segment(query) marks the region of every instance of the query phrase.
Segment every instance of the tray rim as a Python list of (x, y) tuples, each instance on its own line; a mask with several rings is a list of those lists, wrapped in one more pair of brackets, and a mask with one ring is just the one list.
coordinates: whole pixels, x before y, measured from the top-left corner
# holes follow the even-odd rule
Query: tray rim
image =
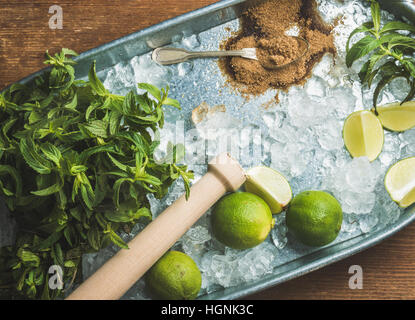
[[(296, 278), (344, 259), (372, 247), (406, 227), (415, 220), (415, 205), (404, 210), (397, 222), (373, 233), (361, 234), (355, 238), (362, 237), (363, 239), (348, 247), (306, 264), (300, 267), (274, 276), (268, 275), (270, 279), (263, 283), (258, 283), (261, 279), (243, 284), (245, 288), (238, 291), (236, 286), (222, 289), (209, 294), (205, 294), (197, 298), (203, 300), (213, 299), (224, 300), (236, 299), (261, 291), (292, 279)], [(77, 61), (91, 60), (103, 51), (109, 50), (139, 37), (145, 37), (154, 33), (203, 15), (251, 1), (252, 0), (222, 0), (212, 4), (183, 14), (169, 19), (119, 38), (83, 52), (73, 59)], [(385, 6), (399, 4), (401, 10), (407, 10), (410, 17), (415, 17), (415, 5), (408, 2), (404, 2), (385, 0), (381, 0)], [(50, 69), (50, 66), (33, 73), (15, 82), (14, 83), (26, 83)], [(0, 93), (10, 87), (13, 83), (3, 88), (0, 88)], [(322, 247), (318, 252), (328, 249), (330, 247)], [(354, 238), (343, 241), (345, 242), (353, 240)], [(303, 255), (297, 259), (303, 258)]]

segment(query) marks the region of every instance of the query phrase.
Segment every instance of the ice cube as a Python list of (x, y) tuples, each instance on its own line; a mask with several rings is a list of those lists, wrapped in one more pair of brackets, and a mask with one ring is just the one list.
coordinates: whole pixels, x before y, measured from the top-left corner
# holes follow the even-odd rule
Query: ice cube
[(379, 157), (380, 161), (381, 161), (382, 165), (387, 166), (389, 166), (398, 158), (395, 153), (391, 152), (382, 152)]
[(108, 247), (103, 249), (95, 253), (87, 253), (82, 255), (82, 274), (84, 282), (87, 278), (88, 278), (96, 271), (108, 260), (115, 254), (115, 252), (111, 246)]
[(371, 164), (367, 157), (359, 157), (353, 159), (345, 169), (346, 171), (346, 181), (352, 190), (357, 193), (364, 192), (372, 192), (375, 186), (378, 179), (379, 175), (375, 167), (375, 164)]
[(268, 242), (263, 242), (262, 244), (250, 250), (247, 250), (246, 254), (236, 261), (238, 261), (238, 269), (240, 277), (245, 281), (250, 281), (258, 279), (263, 276), (267, 274), (272, 272), (273, 268), (273, 262), (276, 256), (276, 249)]
[(173, 202), (177, 200), (183, 194), (185, 190), (184, 185), (184, 183), (182, 179), (178, 179), (180, 180), (176, 180), (169, 189), (169, 191), (165, 197), (164, 196), (163, 201), (167, 207), (173, 204)]
[[(172, 70), (167, 66), (162, 66), (153, 61), (151, 57), (151, 53), (138, 57), (134, 57), (130, 62), (130, 64), (134, 71), (134, 79), (135, 83), (149, 83), (156, 86), (160, 88), (165, 87), (168, 83), (172, 76)], [(138, 92), (143, 93), (144, 91), (140, 89)]]
[(183, 237), (187, 239), (191, 242), (197, 244), (202, 244), (210, 240), (211, 238), (209, 231), (205, 227), (201, 226), (197, 226), (193, 228), (191, 228), (187, 231)]
[(289, 121), (285, 121), (282, 126), (282, 127), (275, 126), (273, 127), (269, 127), (269, 133), (270, 137), (277, 141), (285, 144), (291, 141), (295, 141), (298, 134), (296, 128), (292, 126), (287, 122)]
[(233, 276), (233, 272), (235, 267), (235, 262), (232, 258), (225, 255), (214, 255), (212, 257), (211, 266), (210, 266), (212, 274), (215, 278), (216, 282), (224, 287), (228, 287), (231, 285), (231, 281)]
[(111, 93), (125, 95), (130, 91), (134, 89), (135, 91), (136, 83), (134, 77), (134, 70), (130, 64), (118, 63), (109, 71), (106, 78), (103, 83), (104, 87), (110, 91)]
[(334, 66), (334, 61), (332, 56), (328, 54), (325, 54), (319, 63), (317, 63), (313, 70), (313, 75), (322, 78), (322, 79), (326, 79), (331, 70)]
[(402, 133), (401, 133), (400, 137), (402, 141), (402, 144), (407, 146), (406, 149), (406, 154), (411, 155), (412, 153), (412, 156), (415, 155), (415, 128), (413, 128), (411, 129), (406, 131)]
[(333, 109), (336, 115), (339, 120), (343, 120), (350, 114), (355, 110), (357, 100), (354, 94), (352, 89), (348, 87), (342, 87), (340, 88), (334, 88), (329, 91), (329, 96), (327, 99), (327, 104), (329, 108)]
[(379, 159), (383, 167), (388, 167), (394, 163), (399, 159), (400, 159), (403, 151), (403, 146), (406, 144), (402, 142), (399, 137), (400, 136), (395, 133), (389, 132), (385, 132), (385, 136), (383, 149), (380, 155), (379, 154)]
[(367, 233), (373, 230), (376, 226), (379, 220), (379, 219), (375, 213), (370, 213), (359, 218), (359, 224), (360, 228), (363, 233)]
[(225, 252), (226, 248), (227, 247), (215, 238), (212, 238), (207, 244), (209, 251), (209, 252), (213, 250), (214, 251), (223, 252), (221, 253)]
[(327, 121), (322, 125), (315, 128), (318, 137), (318, 141), (322, 148), (326, 150), (333, 150), (342, 148), (344, 144), (342, 134), (342, 123), (336, 120), (332, 119)]
[(211, 287), (215, 285), (216, 281), (216, 277), (213, 273), (211, 266), (212, 266), (212, 260), (213, 256), (218, 255), (220, 255), (220, 252), (215, 250), (210, 250), (204, 254), (200, 262), (199, 267), (201, 271), (202, 275), (202, 289), (207, 289), (207, 292), (209, 292)]
[(200, 40), (199, 36), (194, 34), (188, 37), (183, 38), (181, 42), (182, 45), (187, 49), (194, 49), (199, 47), (201, 43), (200, 44)]
[(193, 67), (193, 63), (191, 62), (184, 62), (179, 64), (178, 64), (177, 68), (178, 74), (180, 77), (184, 77), (184, 76), (192, 71)]
[(165, 206), (166, 205), (162, 204), (160, 200), (155, 198), (153, 194), (149, 194), (148, 193), (147, 198), (149, 201), (150, 205), (150, 209), (152, 213), (153, 219), (156, 217), (164, 210)]
[(352, 6), (354, 20), (357, 25), (360, 25), (366, 22), (367, 22), (368, 14), (369, 12), (368, 7), (366, 3), (364, 3), (353, 1)]
[(391, 81), (384, 89), (385, 91), (389, 91), (392, 96), (391, 100), (393, 100), (390, 102), (397, 101), (403, 101), (406, 97), (410, 91), (411, 87), (406, 78), (399, 77)]
[(288, 112), (292, 124), (297, 127), (301, 128), (305, 128), (313, 126), (322, 123), (326, 118), (330, 112), (330, 107), (326, 104), (324, 99), (311, 99), (305, 92), (297, 90), (293, 90), (290, 92), (289, 101), (290, 106)]
[(121, 299), (122, 300), (150, 300), (151, 298), (146, 289), (146, 283), (144, 278), (142, 278), (133, 285), (124, 295)]
[(376, 199), (376, 195), (372, 192), (356, 192), (347, 190), (340, 193), (337, 191), (334, 192), (337, 198), (340, 202), (342, 206), (343, 211), (347, 213), (361, 214), (365, 214), (371, 212), (375, 205)]
[(403, 210), (403, 209), (399, 207), (396, 203), (391, 200), (390, 197), (386, 196), (386, 195), (384, 191), (382, 192), (383, 196), (379, 200), (380, 205), (381, 203), (381, 211), (379, 215), (379, 223), (383, 225), (388, 225), (396, 222), (399, 218)]
[(269, 113), (265, 113), (262, 118), (265, 124), (268, 128), (271, 128), (280, 127), (282, 123), (282, 119), (279, 117), (277, 116), (279, 115), (273, 112), (272, 113), (268, 112)]
[(192, 257), (196, 261), (200, 261), (201, 258), (206, 249), (205, 243), (211, 239), (210, 233), (209, 233), (208, 229), (202, 226), (196, 226), (196, 227), (189, 229), (186, 233), (180, 240), (180, 242), (185, 253)]
[(228, 137), (236, 137), (239, 129), (240, 129), (241, 122), (225, 112), (215, 112), (207, 115), (203, 120), (195, 125), (201, 137), (207, 140), (215, 140), (219, 138)]
[(205, 243), (211, 239), (211, 236), (209, 232), (206, 227), (201, 226), (197, 226), (193, 228), (191, 228), (186, 232), (185, 237), (189, 239), (192, 243), (201, 244)]
[(357, 229), (359, 226), (359, 218), (354, 214), (343, 213), (343, 221), (341, 229), (342, 232), (350, 233), (354, 233)]
[(312, 158), (312, 152), (306, 151), (304, 146), (302, 145), (290, 143), (283, 145), (277, 142), (271, 146), (271, 167), (290, 177), (300, 176), (306, 169)]
[[(347, 213), (364, 214), (371, 212), (375, 205), (376, 199), (375, 192), (375, 188), (380, 176), (380, 168), (379, 163), (370, 163), (366, 157), (359, 157), (345, 162), (335, 170), (335, 167), (331, 170), (325, 170), (325, 175), (323, 179), (324, 188), (333, 193), (336, 198), (340, 201), (343, 211)], [(343, 158), (341, 155), (339, 159)]]
[(271, 230), (271, 237), (274, 244), (277, 248), (281, 250), (282, 249), (286, 246), (288, 241), (287, 236), (287, 230), (285, 216), (285, 212), (283, 212), (276, 217), (275, 227)]
[(224, 287), (229, 287), (240, 283), (244, 281), (249, 281), (257, 279), (266, 274), (272, 272), (273, 265), (276, 255), (276, 248), (266, 241), (255, 248), (241, 251), (229, 248), (226, 248), (224, 254), (220, 254), (219, 251), (212, 250), (205, 253), (200, 262), (200, 268), (205, 282), (202, 281), (202, 286), (207, 287), (216, 283)]
[(315, 76), (312, 77), (312, 78), (308, 80), (305, 86), (306, 93), (311, 96), (314, 96), (322, 98), (326, 95), (327, 88), (325, 82), (322, 78)]
[[(350, 69), (357, 74), (359, 73), (366, 62), (368, 60), (364, 57), (354, 61), (354, 62)], [(356, 41), (359, 40), (363, 37), (362, 36), (356, 35)]]
[(333, 22), (335, 18), (342, 15), (342, 11), (342, 7), (337, 4), (339, 3), (335, 1), (325, 0), (317, 0), (318, 7), (317, 5), (317, 7), (320, 14), (323, 19), (326, 23), (331, 23)]

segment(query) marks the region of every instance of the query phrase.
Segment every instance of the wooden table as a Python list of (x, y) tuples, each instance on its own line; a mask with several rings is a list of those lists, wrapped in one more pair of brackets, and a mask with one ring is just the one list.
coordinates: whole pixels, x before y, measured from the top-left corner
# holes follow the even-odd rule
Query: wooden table
[[(95, 0), (86, 1), (0, 0), (0, 89), (41, 68), (45, 49), (54, 52), (63, 47), (71, 48), (79, 53), (112, 40), (189, 11), (211, 4), (214, 0)], [(415, 223), (394, 236), (373, 248), (352, 257), (299, 278), (250, 296), (249, 299), (415, 299)], [(350, 275), (348, 271), (351, 265), (360, 265), (363, 269), (364, 281), (362, 290), (350, 290), (348, 284)], [(50, 30), (48, 23), (50, 16), (49, 7), (54, 4), (61, 6), (63, 10), (63, 29)]]

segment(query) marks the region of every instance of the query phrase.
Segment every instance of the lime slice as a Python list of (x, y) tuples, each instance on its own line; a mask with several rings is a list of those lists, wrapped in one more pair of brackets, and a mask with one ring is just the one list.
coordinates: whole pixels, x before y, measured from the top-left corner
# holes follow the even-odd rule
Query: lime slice
[(247, 179), (244, 186), (247, 192), (255, 194), (263, 199), (269, 206), (273, 214), (278, 214), (288, 205), (292, 198), (292, 191), (288, 182), (282, 174), (270, 168), (262, 166), (255, 167), (247, 171)]
[(359, 157), (366, 156), (371, 161), (375, 160), (382, 151), (384, 140), (384, 134), (382, 126), (378, 118), (371, 112), (366, 110), (364, 111), (358, 111), (351, 114), (345, 121), (343, 131), (343, 139), (346, 147), (352, 157)]
[(415, 202), (415, 157), (411, 157), (400, 161), (393, 165), (388, 171), (385, 177), (385, 187), (388, 192), (393, 200), (398, 203), (399, 206), (405, 208), (409, 206)]
[(393, 131), (404, 131), (409, 129), (415, 126), (415, 101), (410, 101), (401, 105), (399, 102), (392, 103), (383, 106), (377, 107), (378, 117), (380, 121), (384, 128)]

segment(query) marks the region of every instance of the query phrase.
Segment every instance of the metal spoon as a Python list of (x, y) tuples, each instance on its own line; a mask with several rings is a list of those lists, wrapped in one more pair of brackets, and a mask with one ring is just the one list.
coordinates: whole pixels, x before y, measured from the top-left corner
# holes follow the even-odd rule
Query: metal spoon
[(152, 55), (152, 59), (156, 62), (162, 65), (167, 65), (179, 63), (184, 62), (190, 59), (199, 58), (214, 57), (218, 57), (237, 56), (242, 57), (247, 59), (258, 60), (261, 64), (264, 68), (271, 69), (279, 69), (287, 66), (292, 64), (296, 62), (303, 57), (307, 53), (309, 49), (309, 45), (308, 41), (302, 38), (298, 37), (294, 37), (306, 44), (306, 48), (303, 53), (295, 59), (287, 63), (282, 65), (278, 65), (263, 61), (259, 61), (256, 54), (257, 48), (245, 48), (240, 50), (218, 51), (209, 51), (199, 52), (184, 50), (186, 49), (168, 47), (158, 48), (153, 51)]
[(178, 48), (166, 47), (155, 49), (152, 54), (152, 59), (156, 62), (163, 65), (167, 65), (174, 64), (186, 61), (189, 59), (199, 58), (214, 57), (218, 57), (237, 56), (249, 59), (258, 60), (256, 56), (256, 48), (245, 48), (240, 50), (222, 51), (216, 51), (194, 52), (183, 49)]

